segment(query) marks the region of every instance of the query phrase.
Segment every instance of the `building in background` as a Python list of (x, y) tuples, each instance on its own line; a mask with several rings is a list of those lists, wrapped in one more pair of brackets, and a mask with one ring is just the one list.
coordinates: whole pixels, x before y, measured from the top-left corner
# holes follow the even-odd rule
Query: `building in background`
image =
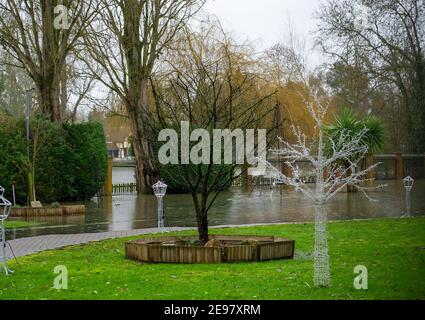
[(112, 115), (105, 112), (95, 110), (90, 112), (89, 119), (92, 121), (96, 121), (102, 123), (105, 131), (105, 135), (107, 140), (108, 155), (117, 160), (128, 160), (132, 159), (131, 151), (131, 127), (128, 118), (118, 115)]
[(130, 154), (131, 144), (131, 129), (129, 120), (127, 118), (117, 115), (107, 115), (106, 118), (106, 134), (108, 151), (109, 155), (116, 159), (127, 159), (131, 158), (131, 152)]

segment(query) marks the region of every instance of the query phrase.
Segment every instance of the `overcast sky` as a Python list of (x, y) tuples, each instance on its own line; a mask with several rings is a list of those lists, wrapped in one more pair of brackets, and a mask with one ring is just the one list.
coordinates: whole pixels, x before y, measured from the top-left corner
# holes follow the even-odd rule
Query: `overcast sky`
[[(276, 43), (285, 39), (285, 33), (288, 29), (289, 20), (296, 33), (305, 39), (310, 50), (312, 46), (312, 38), (311, 31), (315, 30), (316, 22), (313, 16), (314, 11), (318, 9), (320, 0), (207, 0), (205, 10), (217, 16), (223, 24), (226, 30), (230, 31), (239, 38), (243, 40), (248, 39), (255, 42), (257, 46), (261, 51)], [(319, 53), (315, 52), (311, 52), (309, 56), (309, 62), (314, 66), (318, 65), (321, 59)]]

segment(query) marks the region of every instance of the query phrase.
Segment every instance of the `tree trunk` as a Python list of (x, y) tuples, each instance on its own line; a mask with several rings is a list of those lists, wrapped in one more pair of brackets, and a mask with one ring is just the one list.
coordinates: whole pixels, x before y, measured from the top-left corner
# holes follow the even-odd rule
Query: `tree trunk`
[(36, 201), (35, 192), (34, 174), (33, 170), (30, 170), (27, 175), (28, 187), (28, 196), (29, 202), (28, 206), (30, 207), (32, 202)]
[(59, 43), (59, 30), (54, 29), (54, 3), (51, 1), (41, 1), (42, 19), (42, 59), (40, 67), (41, 69), (36, 83), (40, 108), (42, 112), (50, 117), (51, 121), (56, 122), (60, 122), (62, 118), (60, 107), (60, 101), (59, 96), (60, 92), (59, 88), (60, 80), (62, 74), (63, 64), (59, 58), (61, 46)]
[[(158, 173), (155, 166), (155, 156), (152, 144), (153, 137), (149, 125), (153, 120), (152, 116), (149, 109), (148, 91), (150, 82), (149, 79), (152, 72), (156, 46), (148, 43), (148, 39), (143, 39), (149, 31), (149, 26), (145, 25), (146, 30), (141, 31), (141, 21), (147, 18), (142, 15), (145, 5), (135, 0), (121, 2), (121, 7), (123, 11), (123, 36), (120, 40), (124, 49), (128, 73), (128, 90), (125, 94), (127, 102), (127, 109), (132, 126), (134, 154), (136, 162), (136, 178), (138, 193), (153, 193), (152, 187), (158, 180)], [(160, 5), (155, 2), (155, 7)]]
[(62, 71), (60, 81), (60, 113), (63, 118), (66, 114), (67, 109), (68, 91), (68, 72), (66, 64), (65, 64)]
[(315, 234), (314, 257), (314, 287), (327, 287), (331, 285), (330, 268), (328, 246), (327, 223), (326, 209), (324, 204), (317, 204), (315, 207)]
[(197, 211), (197, 222), (198, 228), (199, 240), (203, 246), (204, 245), (209, 241), (209, 230), (207, 214), (204, 211), (204, 209), (200, 209), (202, 210), (198, 213)]
[(204, 194), (201, 201), (202, 205), (200, 202), (196, 190), (192, 190), (192, 196), (194, 204), (196, 214), (199, 240), (203, 246), (204, 245), (209, 241), (209, 234), (208, 217), (208, 213), (206, 209), (206, 199)]
[(420, 52), (416, 58), (415, 73), (415, 78), (413, 81), (413, 94), (414, 106), (415, 122), (416, 134), (413, 134), (414, 138), (414, 152), (420, 153), (425, 151), (425, 60)]
[(152, 121), (147, 104), (147, 91), (146, 84), (142, 82), (142, 89), (135, 95), (129, 97), (135, 97), (127, 106), (128, 114), (129, 114), (132, 126), (133, 142), (134, 154), (136, 162), (136, 181), (139, 194), (148, 194), (153, 192), (152, 187), (159, 179), (155, 164), (155, 155), (152, 144), (152, 133), (148, 125), (147, 126), (148, 121)]
[(37, 88), (37, 93), (38, 101), (41, 112), (49, 117), (52, 122), (61, 122), (62, 118), (60, 107), (59, 96), (59, 92), (55, 84), (46, 80), (42, 80), (36, 84)]
[(152, 187), (158, 180), (158, 175), (154, 163), (154, 154), (148, 131), (143, 126), (143, 122), (138, 114), (133, 114), (138, 112), (133, 112), (132, 122), (133, 144), (135, 160), (136, 160), (136, 180), (138, 192), (141, 194), (148, 194), (153, 192)]

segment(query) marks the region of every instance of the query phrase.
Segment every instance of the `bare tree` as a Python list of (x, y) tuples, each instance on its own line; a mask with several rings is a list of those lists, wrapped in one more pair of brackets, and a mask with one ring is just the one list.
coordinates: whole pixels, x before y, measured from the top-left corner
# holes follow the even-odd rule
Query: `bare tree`
[[(95, 11), (96, 1), (91, 0), (0, 0), (0, 43), (13, 57), (17, 65), (25, 69), (34, 82), (41, 111), (50, 117), (52, 121), (62, 121), (62, 116), (60, 98), (60, 83), (64, 75), (67, 58), (76, 47), (92, 18)], [(63, 5), (62, 12), (56, 11), (60, 14), (66, 14), (62, 16), (56, 14), (55, 9), (59, 5)]]
[(156, 62), (161, 53), (173, 39), (175, 35), (203, 5), (204, 0), (178, 0), (174, 1), (160, 0), (99, 0), (100, 6), (96, 20), (85, 35), (85, 45), (90, 58), (86, 60), (88, 69), (95, 78), (120, 98), (125, 106), (132, 125), (132, 132), (136, 163), (136, 172), (138, 191), (142, 193), (152, 192), (151, 187), (157, 180), (157, 173), (154, 163), (154, 155), (152, 147), (152, 133), (148, 131), (152, 117), (149, 105), (149, 80), (154, 70)]
[(277, 85), (281, 87), (290, 82), (301, 82), (300, 74), (304, 74), (308, 70), (305, 41), (297, 35), (290, 22), (288, 22), (287, 38), (282, 42), (276, 43), (265, 52), (263, 65), (264, 64), (265, 73), (266, 77), (272, 81)]
[[(200, 241), (205, 244), (208, 240), (208, 213), (222, 191), (247, 170), (248, 159), (243, 158), (241, 163), (234, 160), (244, 156), (244, 150), (248, 152), (248, 144), (241, 147), (239, 138), (248, 130), (267, 129), (273, 127), (273, 121), (269, 121), (274, 112), (274, 104), (271, 98), (275, 92), (266, 91), (261, 85), (260, 76), (250, 72), (253, 61), (242, 47), (234, 44), (218, 25), (206, 25), (198, 32), (188, 31), (179, 40), (173, 56), (167, 62), (169, 72), (163, 77), (154, 79), (154, 91), (158, 117), (163, 129), (172, 128), (185, 133), (184, 123), (192, 133), (191, 137), (198, 135), (196, 144), (192, 139), (192, 153), (198, 160), (189, 163), (182, 161), (175, 165), (166, 165), (164, 169), (171, 168), (173, 173), (169, 178), (183, 181), (192, 195), (196, 216)], [(222, 154), (222, 140), (229, 142), (234, 155), (226, 156)], [(182, 160), (188, 156), (181, 149), (177, 157)], [(217, 130), (224, 134), (217, 139)], [(167, 144), (172, 149), (171, 140)], [(215, 160), (223, 160), (219, 165)], [(258, 146), (258, 141), (253, 148)], [(236, 140), (236, 146), (232, 143)]]
[(23, 103), (25, 100), (25, 90), (29, 88), (32, 84), (32, 79), (29, 78), (25, 70), (12, 64), (11, 65), (12, 59), (9, 54), (2, 52), (0, 54), (0, 111), (4, 112), (8, 115), (16, 117), (22, 117), (25, 113), (25, 107)]
[(402, 115), (405, 119), (408, 140), (412, 150), (420, 152), (425, 150), (425, 56), (424, 52), (425, 32), (425, 0), (344, 0), (340, 1), (328, 0), (321, 8), (318, 13), (319, 22), (318, 33), (318, 42), (324, 51), (349, 66), (360, 66), (366, 70), (372, 81), (372, 86), (391, 87), (392, 99), (398, 100), (400, 96), (404, 106), (404, 111)]
[(86, 74), (85, 69), (85, 63), (79, 59), (74, 55), (69, 58), (69, 61), (63, 72), (60, 84), (61, 104), (61, 113), (64, 121), (73, 123), (77, 121), (78, 111), (85, 107), (85, 109), (89, 108), (92, 102), (92, 95), (97, 93), (95, 91), (96, 82), (94, 78)]

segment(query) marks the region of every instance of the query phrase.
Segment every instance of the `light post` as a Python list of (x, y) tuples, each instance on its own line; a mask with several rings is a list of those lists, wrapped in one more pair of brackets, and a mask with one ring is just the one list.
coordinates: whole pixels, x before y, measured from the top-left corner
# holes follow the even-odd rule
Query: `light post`
[(414, 183), (414, 179), (409, 176), (407, 176), (403, 181), (404, 186), (406, 191), (405, 197), (406, 213), (404, 216), (405, 217), (411, 217), (411, 191), (413, 187)]
[(4, 193), (4, 188), (0, 186), (0, 247), (1, 245), (0, 252), (0, 266), (1, 270), (5, 272), (6, 276), (13, 272), (7, 266), (6, 248), (5, 229), (5, 222), (9, 216), (12, 204), (8, 200), (3, 197)]
[(165, 197), (167, 189), (167, 185), (161, 181), (158, 181), (153, 187), (154, 193), (157, 198), (158, 202), (158, 228), (162, 233), (164, 226), (165, 228), (165, 217), (163, 203), (163, 198)]

